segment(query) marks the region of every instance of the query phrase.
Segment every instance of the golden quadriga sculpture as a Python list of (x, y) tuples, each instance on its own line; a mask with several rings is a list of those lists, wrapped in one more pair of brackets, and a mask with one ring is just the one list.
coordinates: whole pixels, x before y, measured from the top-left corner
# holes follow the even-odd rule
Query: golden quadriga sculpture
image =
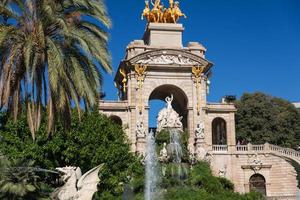
[(155, 0), (154, 4), (153, 1), (154, 0), (151, 0), (151, 3), (153, 7), (151, 10), (150, 6), (149, 1), (145, 1), (146, 6), (142, 14), (142, 19), (146, 18), (146, 19), (148, 23), (152, 22), (153, 23), (177, 23), (180, 18), (181, 17), (187, 18), (186, 17), (186, 15), (181, 11), (179, 6), (179, 2), (177, 0), (174, 4), (174, 0), (169, 0), (169, 8), (165, 8), (163, 4), (162, 5), (161, 0)]

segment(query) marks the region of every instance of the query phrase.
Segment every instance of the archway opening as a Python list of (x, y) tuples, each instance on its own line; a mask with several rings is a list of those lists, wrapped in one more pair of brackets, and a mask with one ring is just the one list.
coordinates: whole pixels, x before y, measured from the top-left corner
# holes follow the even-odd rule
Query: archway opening
[(188, 125), (187, 123), (188, 111), (187, 107), (188, 103), (188, 99), (184, 91), (178, 87), (173, 85), (163, 85), (158, 87), (153, 90), (149, 97), (149, 128), (156, 128), (157, 124), (157, 117), (160, 110), (166, 106), (165, 99), (167, 97), (173, 95), (174, 98), (172, 104), (173, 109), (181, 116), (184, 118), (182, 118), (183, 128), (187, 129)]
[(212, 144), (215, 145), (227, 145), (227, 129), (226, 121), (222, 118), (215, 118), (212, 123)]
[(253, 192), (251, 191), (259, 192), (266, 196), (266, 181), (264, 177), (265, 176), (263, 176), (259, 174), (253, 174), (255, 175), (251, 176), (249, 181), (250, 191)]
[(120, 125), (121, 127), (122, 125), (122, 119), (120, 117), (113, 115), (109, 117), (112, 121), (113, 122), (116, 124)]

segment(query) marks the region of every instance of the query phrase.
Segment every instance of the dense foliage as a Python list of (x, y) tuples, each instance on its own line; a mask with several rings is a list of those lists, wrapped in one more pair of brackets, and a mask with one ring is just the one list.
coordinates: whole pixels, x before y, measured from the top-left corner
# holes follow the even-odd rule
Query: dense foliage
[[(201, 199), (208, 200), (262, 200), (266, 199), (260, 194), (256, 193), (251, 193), (243, 195), (234, 192), (234, 185), (228, 179), (213, 176), (210, 166), (207, 162), (200, 162), (193, 166), (192, 167), (189, 163), (187, 148), (188, 142), (188, 133), (185, 132), (181, 134), (181, 144), (183, 152), (182, 163), (178, 164), (172, 162), (164, 163), (160, 163), (160, 167), (161, 171), (159, 176), (161, 177), (159, 185), (160, 190), (159, 199), (185, 200), (197, 200)], [(144, 200), (143, 192), (144, 180), (143, 182), (144, 176), (140, 177), (136, 176), (132, 181), (130, 186), (132, 191), (127, 193), (126, 197), (132, 197), (129, 199)], [(161, 132), (157, 133), (155, 138), (157, 146), (157, 151), (158, 155), (163, 146), (163, 143), (170, 144), (170, 134), (168, 130), (162, 130)]]
[(243, 195), (234, 192), (232, 183), (226, 179), (215, 177), (212, 174), (209, 164), (205, 162), (200, 162), (192, 168), (191, 173), (190, 171), (190, 176), (187, 181), (187, 185), (179, 187), (175, 185), (168, 189), (164, 195), (165, 199), (179, 200), (183, 199), (188, 200), (221, 200), (219, 199), (226, 200), (262, 200), (266, 199), (260, 194), (256, 193), (251, 193)]
[[(264, 200), (265, 198), (262, 194), (252, 192), (244, 195), (239, 194), (234, 192), (234, 186), (230, 181), (226, 179), (213, 176), (210, 167), (208, 163), (204, 162), (201, 162), (196, 165), (192, 167), (187, 178), (183, 179), (177, 179), (173, 177), (169, 176), (164, 176), (160, 186), (161, 190), (161, 195), (160, 199), (164, 200), (170, 200), (168, 199), (177, 200), (216, 200)], [(143, 200), (143, 189), (138, 186), (141, 189), (137, 190), (133, 184), (132, 186), (133, 190), (131, 199)], [(133, 198), (133, 193), (135, 194), (135, 198)]]
[(249, 142), (257, 144), (262, 144), (266, 142), (286, 147), (290, 147), (295, 148), (300, 144), (300, 112), (295, 108), (293, 104), (283, 99), (270, 96), (261, 93), (247, 94), (246, 92), (236, 104), (238, 110), (236, 116), (236, 121), (237, 139), (245, 139)]
[(108, 118), (95, 112), (83, 115), (80, 123), (75, 112), (72, 120), (70, 132), (65, 133), (62, 126), (57, 126), (56, 134), (50, 139), (47, 136), (47, 124), (43, 121), (35, 142), (30, 138), (30, 131), (26, 121), (26, 116), (22, 115), (20, 119), (15, 124), (10, 118), (5, 121), (3, 126), (0, 130), (0, 134), (2, 137), (0, 148), (1, 152), (11, 159), (20, 160), (31, 160), (35, 161), (35, 165), (42, 168), (51, 169), (60, 166), (80, 166), (83, 172), (84, 172), (102, 163), (105, 163), (105, 167), (100, 173), (101, 184), (99, 186), (100, 192), (96, 196), (102, 199), (115, 199), (123, 193), (123, 185), (131, 179), (136, 174), (143, 174), (140, 162), (136, 158), (130, 151), (130, 146), (124, 133), (121, 127), (112, 123)]
[[(80, 104), (89, 107), (97, 104), (98, 95), (101, 79), (100, 69), (111, 72), (110, 58), (107, 46), (108, 39), (105, 27), (109, 27), (110, 23), (103, 0), (0, 0), (0, 108), (8, 107), (16, 120), (18, 114), (21, 109), (26, 110), (28, 122), (33, 140), (35, 140), (35, 133), (40, 125), (42, 105), (47, 105), (48, 125), (48, 132), (52, 133), (55, 120), (59, 115), (67, 127), (71, 122), (71, 105), (76, 105), (79, 113)], [(25, 101), (26, 106), (22, 107), (20, 102)]]
[(34, 161), (9, 160), (4, 157), (0, 157), (0, 199), (6, 200), (29, 199), (48, 199), (48, 195), (51, 190), (42, 180), (37, 171), (34, 167)]

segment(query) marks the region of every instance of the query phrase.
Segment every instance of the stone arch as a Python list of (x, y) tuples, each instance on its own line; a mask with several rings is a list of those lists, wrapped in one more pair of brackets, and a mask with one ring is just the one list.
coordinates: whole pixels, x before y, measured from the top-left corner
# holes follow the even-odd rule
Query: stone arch
[(212, 122), (212, 144), (215, 145), (227, 145), (227, 125), (226, 120), (220, 117), (216, 117)]
[(266, 196), (266, 180), (264, 176), (260, 174), (255, 174), (250, 177), (249, 182), (250, 192), (253, 191), (259, 192)]
[(153, 100), (160, 100), (165, 101), (165, 99), (167, 96), (171, 96), (172, 93), (174, 98), (172, 105), (174, 109), (179, 115), (183, 117), (182, 121), (184, 129), (186, 129), (188, 126), (187, 122), (188, 120), (188, 98), (186, 94), (182, 89), (177, 86), (170, 84), (164, 84), (154, 88), (151, 92), (149, 96), (148, 101)]
[(120, 117), (115, 115), (112, 115), (108, 118), (112, 119), (110, 120), (117, 124), (121, 126), (122, 126), (123, 123), (121, 118)]

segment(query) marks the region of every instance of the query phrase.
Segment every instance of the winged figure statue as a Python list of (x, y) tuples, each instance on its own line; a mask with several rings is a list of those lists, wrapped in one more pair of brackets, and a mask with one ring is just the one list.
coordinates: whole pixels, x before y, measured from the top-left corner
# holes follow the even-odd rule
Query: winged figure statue
[(103, 164), (101, 164), (82, 175), (81, 170), (79, 167), (70, 167), (56, 168), (57, 171), (61, 174), (61, 178), (65, 184), (61, 187), (55, 190), (51, 195), (51, 199), (56, 200), (92, 200), (93, 195), (97, 190), (97, 186), (100, 180), (98, 176), (99, 171), (100, 171), (103, 166)]

